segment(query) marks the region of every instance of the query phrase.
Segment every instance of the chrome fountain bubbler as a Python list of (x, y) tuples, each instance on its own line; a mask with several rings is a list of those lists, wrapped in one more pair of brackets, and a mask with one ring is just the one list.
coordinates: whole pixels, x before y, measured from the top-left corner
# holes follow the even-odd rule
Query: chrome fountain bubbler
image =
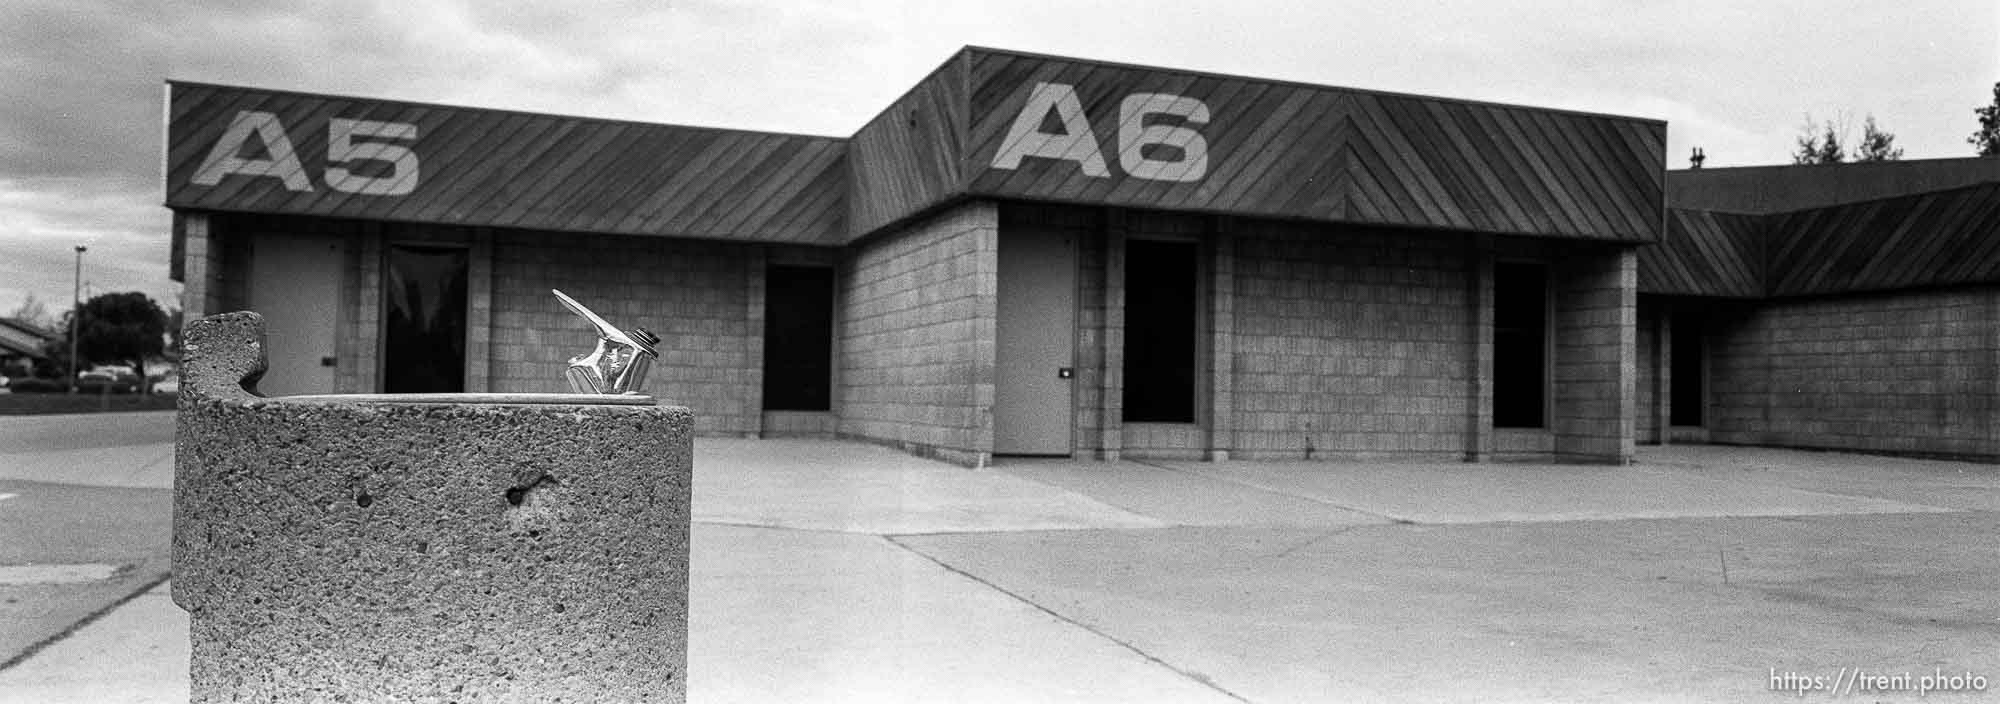
[(651, 362), (659, 356), (654, 346), (661, 338), (642, 328), (622, 331), (561, 291), (552, 289), (553, 293), (564, 306), (588, 322), (597, 330), (598, 338), (595, 350), (569, 359), (564, 375), (574, 393), (619, 394), (635, 394), (640, 391)]

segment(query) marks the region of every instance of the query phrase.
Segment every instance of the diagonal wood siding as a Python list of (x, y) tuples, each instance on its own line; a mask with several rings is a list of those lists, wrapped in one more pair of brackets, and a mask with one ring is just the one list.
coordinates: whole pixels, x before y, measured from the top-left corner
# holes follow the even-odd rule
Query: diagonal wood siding
[[(1663, 122), (1360, 91), (969, 48), (955, 55), (848, 140), (610, 121), (192, 84), (170, 83), (166, 199), (170, 207), (562, 230), (840, 245), (945, 202), (970, 197), (1036, 200), (1629, 242), (1653, 242), (1662, 237)], [(1077, 161), (1040, 154), (1023, 157), (1014, 169), (995, 165), (1011, 130), (1038, 83), (1068, 89), (1091, 134), (1072, 148), (1097, 152), (1107, 172), (1087, 175)], [(228, 175), (208, 186), (191, 178), (235, 116), (249, 113), (274, 115), (297, 159), (284, 173)], [(412, 126), (417, 137), (363, 136), (364, 145), (413, 151), (422, 166), (411, 180), (380, 156), (355, 160), (356, 175), (410, 187), (400, 195), (338, 192), (329, 181), (329, 125), (336, 117)], [(1126, 99), (1155, 94), (1153, 107), (1126, 110)], [(1035, 132), (1062, 135), (1069, 129), (1058, 121)], [(266, 158), (257, 139), (242, 157)], [(1125, 147), (1120, 135), (1150, 135)]]
[[(171, 82), (168, 109), (166, 204), (170, 207), (525, 228), (836, 245), (845, 241), (846, 144), (843, 139), (636, 123)], [(403, 195), (366, 195), (336, 191), (328, 184), (329, 124), (334, 117), (414, 125), (416, 139), (366, 137), (355, 142), (407, 147), (418, 159), (413, 189)], [(266, 176), (227, 175), (211, 186), (194, 183), (192, 177), (234, 119), (244, 111), (274, 114), (296, 155), (296, 167)], [(383, 160), (349, 162), (357, 176), (402, 180), (408, 177)], [(252, 138), (239, 155), (249, 159), (270, 159), (262, 139)]]
[(849, 164), (852, 188), (848, 213), (850, 234), (859, 236), (958, 195), (961, 188), (966, 111), (965, 52), (959, 52), (856, 133), (849, 144)]
[[(972, 49), (966, 52), (970, 99), (965, 161), (966, 191), (972, 195), (1358, 222), (1644, 243), (1659, 239), (1663, 214), (1665, 125), (1653, 121), (1424, 98)], [(1111, 173), (1091, 176), (1072, 159), (1028, 157), (1015, 168), (995, 168), (1012, 126), (1038, 82), (1073, 88)], [(1208, 160), (1205, 176), (1185, 182), (1137, 178), (1121, 171), (1118, 133), (1157, 124), (1189, 126), (1206, 141)], [(1121, 101), (1135, 93), (1161, 93), (1198, 99), (1210, 113), (1206, 124), (1142, 113), (1121, 116)], [(1052, 115), (1043, 133), (1064, 133)]]
[(1666, 236), (1657, 244), (1640, 248), (1638, 256), (1639, 292), (1646, 293), (1752, 298), (1765, 296), (1767, 286), (1766, 217), (1698, 210), (1669, 209)]
[(1798, 295), (2000, 281), (2000, 184), (1988, 184), (1768, 216), (1773, 270), (1772, 295)]
[(1661, 243), (1639, 249), (1639, 290), (1643, 293), (1739, 297), (1794, 296), (1911, 288), (2000, 281), (2000, 182), (1926, 193), (1782, 213), (1754, 215), (1674, 208), (1669, 210), (1667, 236)]

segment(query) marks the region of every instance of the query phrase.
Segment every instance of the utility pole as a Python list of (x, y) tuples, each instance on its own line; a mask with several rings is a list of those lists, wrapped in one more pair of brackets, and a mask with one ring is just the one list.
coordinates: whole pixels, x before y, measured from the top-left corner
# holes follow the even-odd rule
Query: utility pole
[(76, 255), (73, 294), (73, 305), (70, 335), (71, 339), (71, 365), (68, 371), (70, 393), (78, 392), (78, 377), (80, 362), (78, 355), (81, 308), (81, 259), (87, 247), (78, 244), (75, 248)]

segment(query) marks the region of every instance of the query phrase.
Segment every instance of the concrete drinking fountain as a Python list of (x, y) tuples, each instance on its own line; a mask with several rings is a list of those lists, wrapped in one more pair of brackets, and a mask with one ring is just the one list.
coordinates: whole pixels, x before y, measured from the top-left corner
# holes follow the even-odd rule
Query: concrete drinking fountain
[[(262, 317), (239, 311), (189, 323), (176, 439), (173, 599), (190, 614), (192, 701), (684, 702), (692, 413), (635, 393), (258, 396), (253, 389), (265, 370)], [(600, 334), (599, 349), (572, 361), (571, 383), (605, 383), (596, 390), (637, 392), (655, 339), (640, 329), (614, 340), (601, 318), (588, 316)]]

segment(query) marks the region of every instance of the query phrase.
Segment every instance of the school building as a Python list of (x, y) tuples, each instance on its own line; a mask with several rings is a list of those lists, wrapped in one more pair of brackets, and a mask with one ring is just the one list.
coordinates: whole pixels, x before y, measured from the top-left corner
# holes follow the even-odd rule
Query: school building
[(847, 436), (971, 465), (998, 455), (1210, 458), (1393, 457), (1629, 461), (1638, 442), (1699, 441), (1997, 456), (1994, 351), (2000, 340), (1995, 170), (1976, 159), (1877, 166), (1666, 171), (1664, 121), (1330, 87), (966, 47), (849, 137), (807, 136), (604, 120), (169, 81), (164, 198), (174, 213), (173, 268), (188, 316), (250, 308), (268, 317), (270, 368), (260, 392), (566, 391), (561, 366), (595, 339), (548, 291), (558, 287), (622, 327), (645, 326), (662, 337), (646, 391), (694, 409), (704, 434)]

